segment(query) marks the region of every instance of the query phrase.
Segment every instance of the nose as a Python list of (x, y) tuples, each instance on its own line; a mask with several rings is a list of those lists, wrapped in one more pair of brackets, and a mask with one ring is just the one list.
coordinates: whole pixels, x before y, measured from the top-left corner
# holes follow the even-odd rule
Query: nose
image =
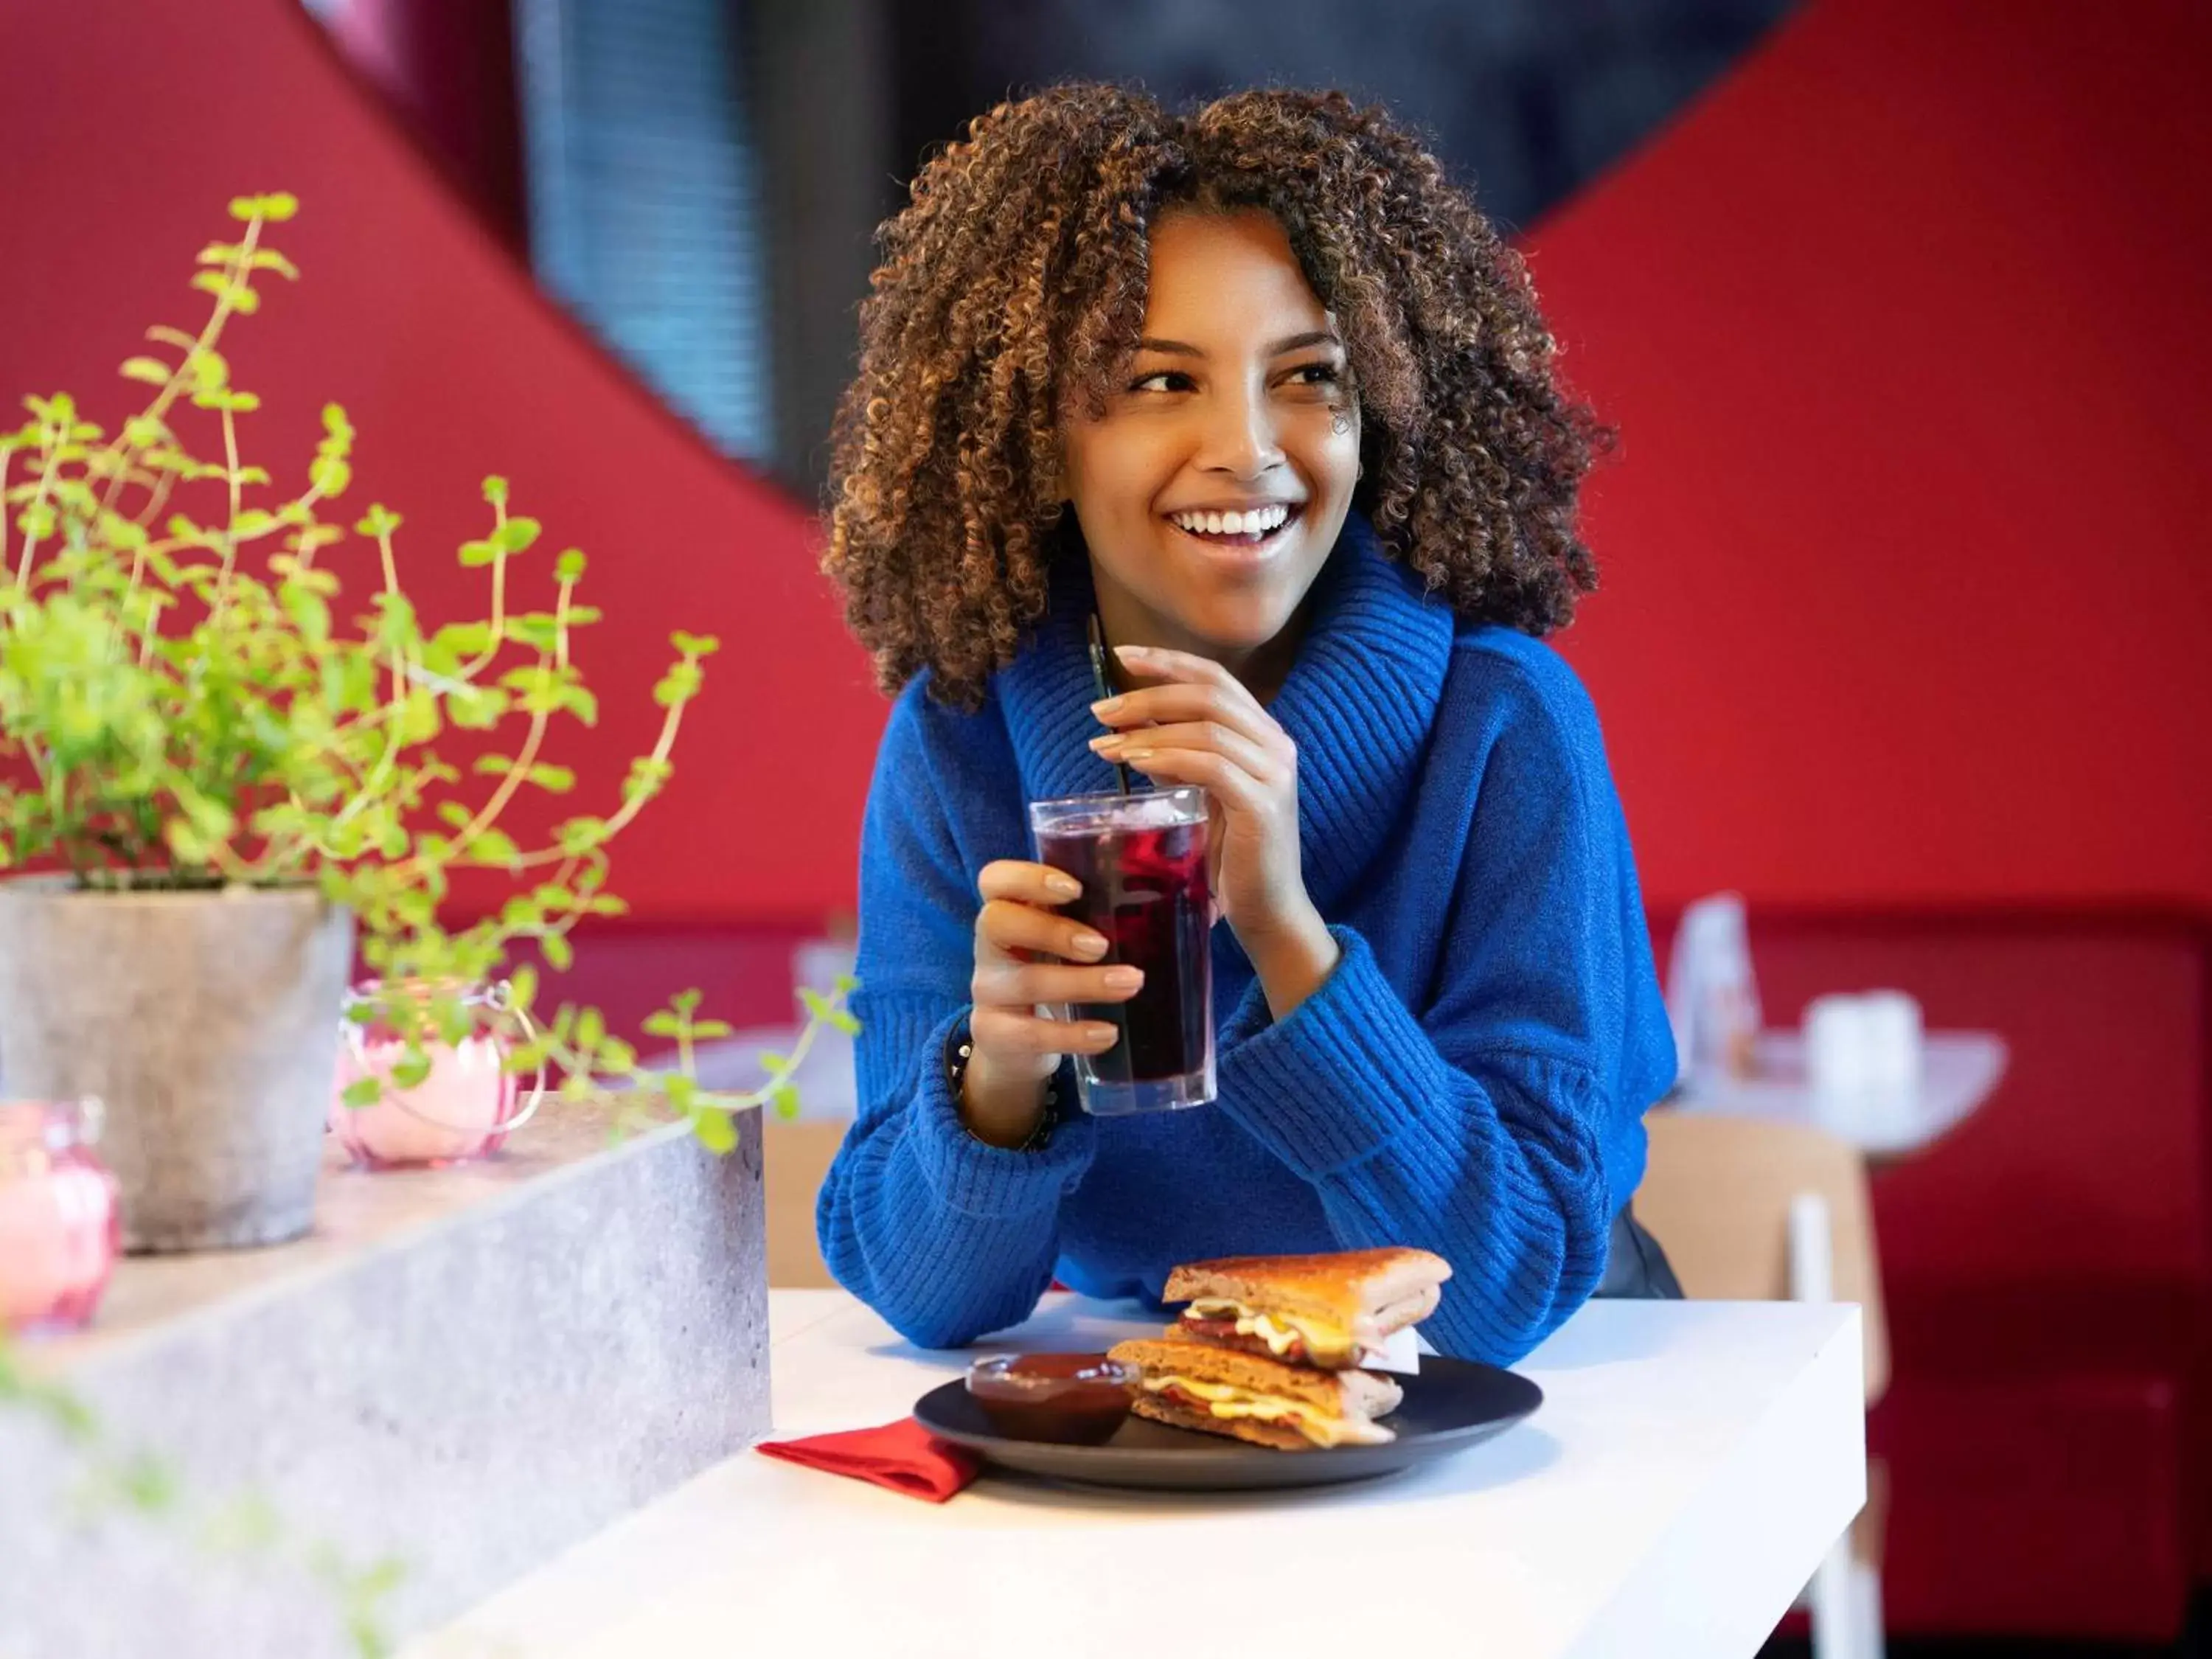
[(1255, 481), (1285, 461), (1268, 400), (1260, 390), (1231, 390), (1206, 400), (1199, 451), (1193, 459), (1200, 471), (1227, 475), (1243, 483)]

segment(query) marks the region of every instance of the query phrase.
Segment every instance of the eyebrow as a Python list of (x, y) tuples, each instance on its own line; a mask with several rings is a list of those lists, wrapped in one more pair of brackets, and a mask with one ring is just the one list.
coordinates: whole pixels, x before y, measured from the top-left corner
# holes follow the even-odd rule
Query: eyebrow
[[(1334, 331), (1324, 329), (1303, 332), (1276, 341), (1267, 348), (1264, 356), (1275, 356), (1318, 344), (1341, 345)], [(1174, 356), (1202, 357), (1206, 355), (1200, 348), (1188, 343), (1145, 337), (1137, 342), (1137, 349)]]

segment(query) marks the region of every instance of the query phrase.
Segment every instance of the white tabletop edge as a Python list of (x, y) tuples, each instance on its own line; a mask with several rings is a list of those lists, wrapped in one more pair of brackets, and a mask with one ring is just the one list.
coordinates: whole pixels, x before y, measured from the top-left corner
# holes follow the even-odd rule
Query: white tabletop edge
[[(703, 1659), (786, 1640), (845, 1650), (958, 1656), (1048, 1627), (1064, 1653), (1117, 1655), (1159, 1614), (1159, 1561), (1197, 1552), (1266, 1595), (1222, 1651), (1278, 1653), (1310, 1627), (1307, 1591), (1316, 1564), (1394, 1585), (1393, 1642), (1440, 1640), (1533, 1659), (1636, 1652), (1640, 1659), (1751, 1659), (1765, 1632), (1863, 1499), (1857, 1309), (1842, 1305), (1593, 1303), (1518, 1367), (1547, 1390), (1547, 1405), (1533, 1420), (1427, 1473), (1288, 1503), (1086, 1493), (985, 1482), (941, 1508), (746, 1454), (730, 1459), (487, 1601), (448, 1631), (414, 1644), (406, 1659)], [(842, 1291), (775, 1291), (770, 1301), (778, 1436), (889, 1419), (933, 1382), (957, 1376), (965, 1356), (915, 1352)], [(1072, 1298), (1056, 1298), (1005, 1346), (1038, 1346), (1157, 1322)]]

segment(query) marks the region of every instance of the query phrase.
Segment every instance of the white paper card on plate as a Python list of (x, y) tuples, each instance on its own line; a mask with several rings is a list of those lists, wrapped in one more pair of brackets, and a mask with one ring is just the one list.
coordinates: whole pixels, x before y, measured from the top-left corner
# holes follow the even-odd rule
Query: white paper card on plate
[(1421, 1339), (1416, 1328), (1408, 1327), (1401, 1330), (1387, 1340), (1380, 1349), (1369, 1349), (1371, 1357), (1363, 1362), (1363, 1369), (1417, 1376), (1419, 1370), (1419, 1355), (1424, 1351), (1433, 1352)]

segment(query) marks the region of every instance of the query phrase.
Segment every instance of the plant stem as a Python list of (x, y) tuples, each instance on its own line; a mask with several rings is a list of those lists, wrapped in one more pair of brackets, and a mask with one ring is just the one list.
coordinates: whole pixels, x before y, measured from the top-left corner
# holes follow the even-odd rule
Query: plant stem
[[(229, 267), (230, 279), (198, 337), (186, 349), (179, 362), (145, 412), (145, 417), (161, 422), (182, 388), (185, 377), (199, 351), (210, 350), (220, 338), (226, 322), (233, 309), (232, 292), (245, 283), (263, 222), (258, 215), (247, 221), (240, 251)], [(110, 443), (106, 453), (118, 459), (127, 458), (132, 447), (125, 434), (128, 423)], [(103, 508), (112, 507), (122, 473), (119, 469), (102, 501)]]

